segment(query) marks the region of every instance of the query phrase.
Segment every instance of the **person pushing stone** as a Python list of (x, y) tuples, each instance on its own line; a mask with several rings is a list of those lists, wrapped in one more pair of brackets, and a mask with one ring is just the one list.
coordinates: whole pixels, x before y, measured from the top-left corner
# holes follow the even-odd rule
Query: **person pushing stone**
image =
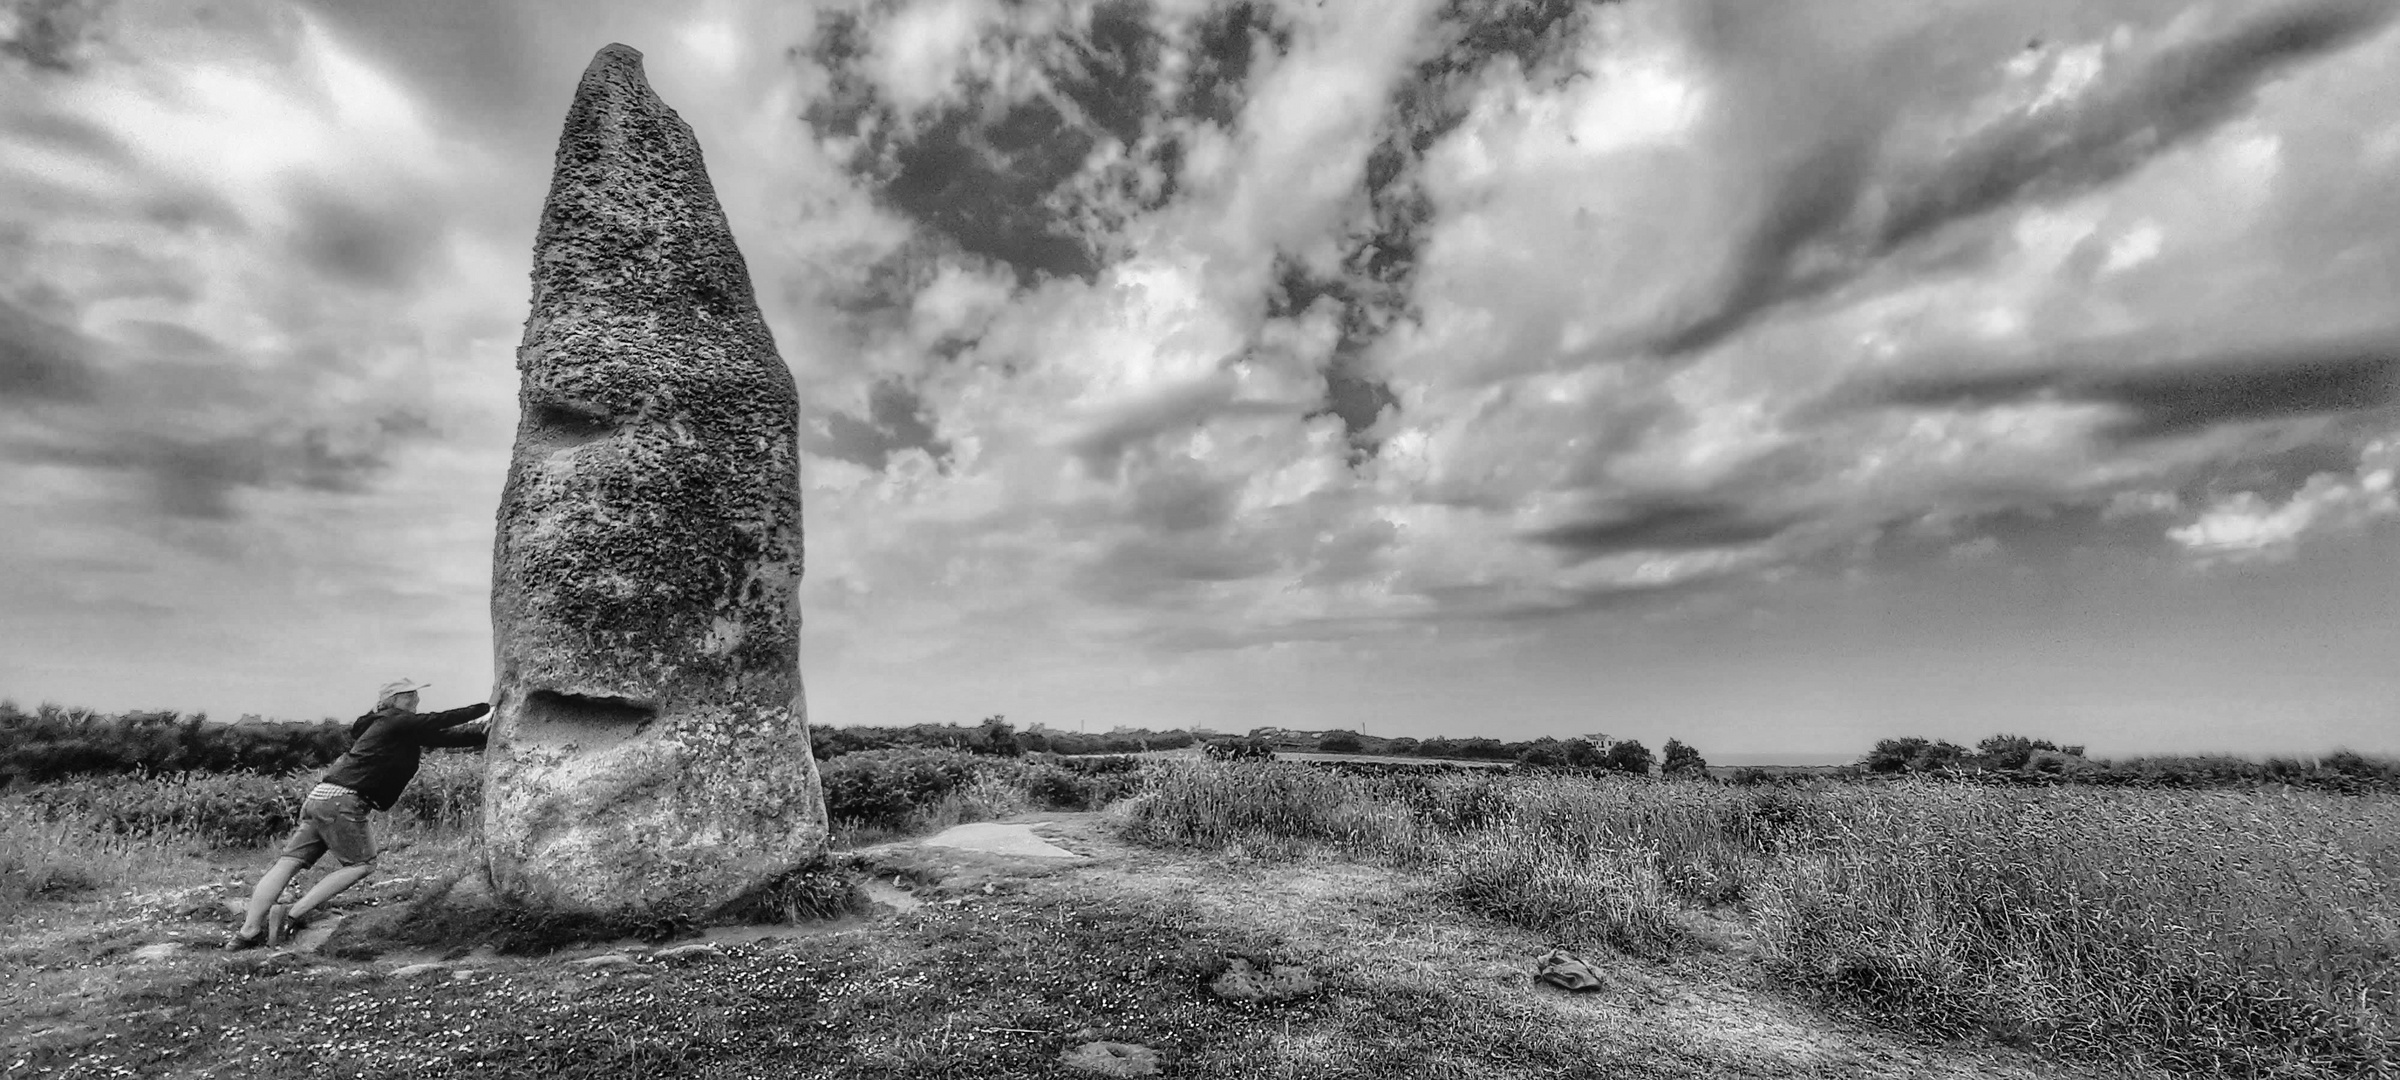
[[(488, 702), (436, 713), (417, 713), (419, 691), (430, 686), (403, 679), (381, 687), (375, 708), (352, 723), (352, 743), (307, 794), (302, 804), (301, 820), (251, 895), (242, 926), (225, 945), (229, 950), (281, 944), (325, 902), (370, 875), (377, 853), (368, 822), (369, 810), (388, 811), (418, 771), (425, 748), (482, 748), (489, 733), (482, 727), (460, 727), (491, 712)], [(275, 902), (294, 877), (331, 851), (339, 865), (289, 907)]]

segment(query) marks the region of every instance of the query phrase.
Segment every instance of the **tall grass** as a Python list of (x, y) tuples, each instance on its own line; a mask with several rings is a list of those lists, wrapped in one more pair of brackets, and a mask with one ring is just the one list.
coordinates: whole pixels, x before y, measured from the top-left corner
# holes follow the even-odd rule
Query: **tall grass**
[(121, 888), (140, 880), (148, 871), (173, 860), (185, 845), (173, 836), (97, 835), (79, 822), (49, 820), (23, 806), (0, 804), (0, 919), (6, 919), (32, 901)]
[(1219, 847), (1285, 839), (1323, 844), (1344, 853), (1432, 870), (1442, 891), (1470, 905), (1559, 937), (1596, 940), (1637, 951), (1656, 951), (1681, 941), (1685, 933), (1668, 915), (1671, 899), (1703, 905), (1739, 903), (1753, 885), (1754, 850), (1789, 831), (1748, 811), (1751, 796), (1727, 789), (1693, 787), (1690, 794), (1628, 778), (1573, 779), (1445, 774), (1345, 774), (1285, 763), (1165, 762), (1154, 769), (1149, 786), (1119, 811), (1120, 828), (1144, 842)]
[(1629, 778), (1340, 776), (1286, 764), (1179, 762), (1159, 766), (1147, 791), (1119, 809), (1120, 828), (1145, 842), (1227, 846), (1279, 837), (1424, 869), (1440, 890), (1470, 906), (1561, 939), (1654, 953), (1683, 941), (1681, 910), (1713, 907), (1751, 916), (1775, 968), (1821, 993), (1939, 1032), (1983, 1030), (2059, 1052), (2139, 1058), (2188, 1069), (2267, 1075), (2390, 1075), (2400, 1057), (2400, 799), (2313, 794), (1996, 788), (1936, 782), (1745, 789)]
[(1934, 1030), (1991, 1029), (2054, 1049), (2141, 1054), (2186, 1068), (2259, 1073), (2298, 1059), (2332, 1071), (2389, 1070), (2400, 1047), (2400, 862), (2391, 846), (2400, 834), (2400, 802), (2315, 795), (2152, 792), (2120, 794), (2070, 789), (2013, 792), (1913, 782), (1848, 802), (1836, 842), (1774, 875), (1759, 910), (1765, 936), (1789, 971), (1815, 985), (1893, 1012)]

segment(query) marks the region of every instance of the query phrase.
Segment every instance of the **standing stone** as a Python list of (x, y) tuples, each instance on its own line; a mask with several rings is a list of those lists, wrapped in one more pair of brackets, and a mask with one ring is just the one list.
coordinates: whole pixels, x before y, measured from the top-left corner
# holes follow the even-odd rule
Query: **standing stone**
[(827, 820), (810, 746), (798, 664), (802, 554), (795, 383), (775, 349), (690, 128), (649, 89), (637, 50), (610, 44), (586, 67), (566, 120), (536, 241), (531, 312), (519, 352), (521, 419), (498, 515), (492, 594), (496, 675), (483, 811), (487, 875), (498, 898), (520, 906), (601, 914), (701, 915), (756, 890), (822, 852)]

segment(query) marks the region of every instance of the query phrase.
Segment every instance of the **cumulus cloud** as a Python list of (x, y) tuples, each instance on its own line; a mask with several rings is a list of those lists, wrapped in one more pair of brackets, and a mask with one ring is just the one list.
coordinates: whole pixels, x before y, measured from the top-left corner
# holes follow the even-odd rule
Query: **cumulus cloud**
[(2400, 443), (2381, 438), (2363, 447), (2356, 469), (2348, 473), (2319, 472), (2279, 504), (2253, 491), (2238, 491), (2207, 506), (2190, 523), (2167, 530), (2168, 538), (2200, 555), (2236, 561), (2290, 558), (2304, 536), (2321, 532), (2355, 531), (2377, 521), (2400, 515), (2400, 495), (2394, 492), (2395, 469), (2400, 467)]

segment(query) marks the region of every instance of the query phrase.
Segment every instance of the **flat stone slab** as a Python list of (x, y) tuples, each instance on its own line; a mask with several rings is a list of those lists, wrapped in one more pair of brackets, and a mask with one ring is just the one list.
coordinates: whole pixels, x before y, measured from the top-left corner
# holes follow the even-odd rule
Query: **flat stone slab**
[(955, 826), (918, 842), (924, 846), (943, 847), (992, 854), (1033, 857), (1079, 859), (1084, 857), (1075, 852), (1056, 846), (1035, 833), (1030, 825), (981, 822)]

